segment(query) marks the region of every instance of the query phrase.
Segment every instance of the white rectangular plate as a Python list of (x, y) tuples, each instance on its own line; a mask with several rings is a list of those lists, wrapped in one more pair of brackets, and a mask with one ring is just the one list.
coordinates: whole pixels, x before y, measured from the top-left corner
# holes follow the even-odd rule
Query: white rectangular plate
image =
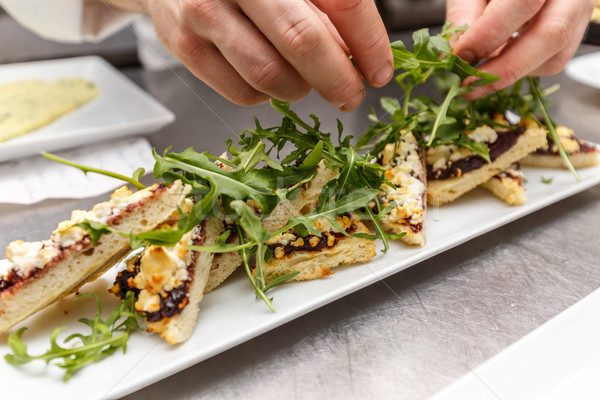
[(53, 151), (124, 136), (152, 132), (173, 121), (175, 117), (169, 110), (124, 76), (102, 58), (91, 56), (84, 57), (36, 62), (8, 64), (0, 66), (0, 84), (27, 79), (51, 80), (69, 77), (80, 77), (96, 83), (100, 90), (100, 95), (94, 99), (73, 111), (38, 129), (4, 142), (0, 142), (0, 162), (38, 153), (42, 151)]
[[(261, 301), (257, 301), (247, 280), (241, 272), (204, 298), (196, 327), (191, 339), (182, 345), (171, 346), (154, 335), (139, 332), (130, 339), (126, 355), (117, 354), (80, 372), (65, 384), (61, 380), (61, 371), (55, 367), (47, 367), (41, 362), (15, 368), (0, 360), (0, 374), (3, 381), (12, 383), (3, 387), (3, 395), (7, 397), (31, 398), (44, 397), (68, 399), (80, 398), (83, 389), (87, 398), (115, 398), (123, 396), (195, 364), (342, 297), (444, 251), (560, 200), (585, 190), (600, 183), (600, 166), (579, 171), (583, 181), (578, 183), (568, 171), (526, 168), (528, 201), (524, 206), (510, 207), (483, 190), (475, 190), (456, 201), (441, 208), (429, 210), (427, 218), (427, 245), (423, 248), (415, 248), (394, 242), (386, 255), (379, 254), (371, 262), (337, 269), (335, 274), (325, 279), (283, 285), (272, 292), (278, 313), (272, 313)], [(41, 354), (48, 346), (48, 340), (54, 326), (67, 326), (69, 332), (86, 327), (74, 321), (81, 316), (92, 317), (95, 305), (89, 300), (75, 302), (67, 298), (28, 319), (10, 331), (14, 332), (21, 326), (29, 327), (23, 338), (28, 344), (31, 354)], [(84, 287), (84, 291), (91, 291), (100, 295), (107, 311), (118, 304), (115, 298), (106, 292), (115, 274), (114, 270), (95, 282)], [(0, 335), (0, 356), (8, 352), (7, 333)], [(541, 183), (541, 175), (553, 179), (551, 184)]]

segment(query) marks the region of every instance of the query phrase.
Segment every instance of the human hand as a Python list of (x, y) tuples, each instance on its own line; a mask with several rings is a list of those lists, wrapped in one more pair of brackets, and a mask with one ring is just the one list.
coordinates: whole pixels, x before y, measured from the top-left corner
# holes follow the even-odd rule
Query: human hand
[[(354, 110), (364, 99), (365, 89), (360, 75), (372, 86), (383, 86), (393, 77), (393, 60), (385, 28), (373, 0), (135, 0), (138, 10), (146, 11), (151, 15), (159, 38), (167, 49), (174, 55), (195, 75), (232, 102), (242, 105), (249, 105), (266, 102), (271, 96), (281, 100), (297, 101), (305, 97), (312, 88), (316, 89), (324, 98), (342, 111)], [(121, 0), (108, 0), (111, 4), (118, 5)], [(349, 59), (350, 53), (356, 64), (358, 71)]]
[(588, 25), (595, 0), (447, 0), (447, 19), (455, 26), (468, 24), (470, 28), (454, 43), (453, 52), (470, 63), (485, 60), (477, 69), (499, 76), (500, 80), (494, 83), (477, 88), (465, 97), (472, 99), (508, 87), (524, 76), (550, 75), (559, 73), (574, 54)]

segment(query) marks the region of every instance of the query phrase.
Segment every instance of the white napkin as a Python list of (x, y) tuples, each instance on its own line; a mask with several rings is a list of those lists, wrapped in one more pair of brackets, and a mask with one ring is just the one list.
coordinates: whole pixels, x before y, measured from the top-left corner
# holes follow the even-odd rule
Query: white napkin
[[(111, 191), (125, 183), (119, 180), (94, 173), (84, 174), (81, 170), (61, 164), (47, 160), (39, 156), (33, 156), (6, 163), (0, 165), (0, 203), (25, 204), (32, 204), (50, 198), (84, 198), (96, 196)], [(130, 177), (137, 168), (142, 167), (148, 172), (152, 170), (154, 163), (151, 146), (147, 140), (142, 138), (130, 138), (119, 141), (113, 141), (86, 146), (67, 151), (56, 153), (59, 157), (81, 164), (111, 171)]]

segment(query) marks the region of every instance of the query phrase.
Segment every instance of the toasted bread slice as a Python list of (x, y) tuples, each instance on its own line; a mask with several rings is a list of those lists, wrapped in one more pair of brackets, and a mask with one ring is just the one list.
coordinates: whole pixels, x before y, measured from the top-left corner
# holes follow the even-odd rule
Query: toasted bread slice
[[(297, 195), (294, 199), (279, 203), (271, 213), (263, 222), (263, 226), (271, 232), (281, 228), (287, 224), (290, 218), (298, 215), (307, 213), (316, 207), (319, 195), (324, 185), (336, 176), (337, 171), (326, 167), (322, 161), (317, 167), (317, 175), (310, 181), (302, 185)], [(213, 290), (235, 271), (242, 263), (242, 257), (236, 252), (229, 252), (227, 253), (219, 253), (214, 256), (207, 285), (203, 291), (207, 293)], [(237, 242), (237, 235), (233, 231), (229, 240), (232, 243)], [(229, 166), (220, 165), (221, 168), (227, 168), (231, 170)], [(225, 153), (221, 157), (227, 159)]]
[[(556, 131), (572, 165), (576, 168), (584, 168), (598, 165), (598, 147), (593, 144), (575, 137), (573, 131), (565, 126), (557, 126)], [(528, 155), (521, 161), (523, 165), (528, 166), (544, 168), (564, 168), (566, 167), (558, 151), (558, 148), (549, 136), (547, 136), (547, 142), (540, 148)]]
[[(460, 148), (450, 151), (450, 157), (441, 162), (432, 157), (435, 152), (440, 150), (430, 149), (427, 154), (428, 173), (427, 192), (428, 200), (431, 205), (438, 206), (456, 199), (506, 169), (513, 163), (521, 159), (546, 143), (546, 133), (536, 122), (525, 118), (517, 129), (509, 131), (498, 131), (496, 140), (489, 144), (491, 163), (487, 163), (481, 157), (474, 155), (468, 150)], [(475, 167), (467, 171), (456, 167), (461, 162), (466, 164), (465, 161), (473, 163)], [(439, 162), (442, 168), (434, 169)]]
[(123, 299), (131, 289), (136, 295), (135, 310), (144, 316), (148, 331), (156, 332), (171, 344), (183, 343), (192, 335), (199, 310), (199, 304), (208, 281), (213, 257), (213, 253), (189, 250), (188, 245), (209, 246), (215, 243), (223, 229), (223, 224), (219, 219), (207, 217), (201, 224), (185, 234), (174, 247), (165, 247), (150, 245), (146, 247), (141, 255), (131, 258), (127, 262), (127, 269), (118, 274), (111, 291)]
[(387, 214), (382, 217), (381, 224), (386, 231), (396, 234), (406, 234), (400, 239), (409, 244), (421, 246), (425, 245), (426, 180), (423, 157), (423, 150), (412, 133), (408, 132), (401, 139), (398, 144), (387, 144), (377, 160), (386, 169), (385, 176), (387, 180), (394, 184), (395, 188), (383, 184), (379, 198), (382, 208), (388, 206), (391, 202), (395, 202), (395, 207)]
[(490, 191), (500, 199), (512, 206), (516, 206), (524, 204), (526, 201), (526, 192), (523, 183), (523, 174), (519, 162), (511, 164), (506, 170), (501, 172), (480, 186)]
[[(274, 256), (263, 266), (266, 281), (268, 282), (280, 276), (294, 272), (300, 273), (292, 279), (296, 281), (318, 279), (332, 274), (332, 268), (342, 265), (365, 262), (375, 256), (375, 242), (369, 239), (343, 235), (324, 218), (314, 221), (316, 227), (321, 230), (321, 237), (310, 235), (304, 238), (299, 236), (294, 231), (287, 231), (271, 239), (267, 244), (272, 251)], [(344, 228), (349, 235), (357, 233), (369, 233), (369, 231), (356, 215), (348, 214), (337, 218), (337, 222)]]
[(90, 236), (76, 224), (87, 220), (100, 221), (120, 232), (135, 233), (151, 230), (171, 216), (181, 206), (190, 187), (177, 181), (167, 187), (156, 185), (132, 194), (126, 187), (116, 190), (110, 201), (98, 204), (90, 211), (77, 210), (73, 212), (71, 220), (62, 222), (49, 240), (41, 242), (27, 242), (17, 241), (10, 244), (7, 249), (7, 257), (13, 264), (5, 276), (0, 277), (0, 334), (22, 320), (65, 296), (78, 290), (83, 284), (96, 278), (130, 252), (129, 239), (116, 233), (104, 234), (94, 246)]
[[(207, 283), (204, 289), (205, 294), (213, 290), (223, 282), (227, 278), (242, 264), (243, 260), (239, 253), (234, 251), (235, 252), (216, 253), (213, 258)], [(223, 231), (230, 230), (230, 235), (226, 243), (239, 243), (234, 223), (230, 218), (221, 215), (221, 219), (223, 222)]]

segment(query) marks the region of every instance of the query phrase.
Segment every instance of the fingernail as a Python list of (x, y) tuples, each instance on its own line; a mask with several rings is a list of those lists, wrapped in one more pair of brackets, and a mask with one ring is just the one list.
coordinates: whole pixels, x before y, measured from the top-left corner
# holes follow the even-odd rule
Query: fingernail
[(338, 107), (340, 110), (346, 112), (351, 111), (357, 108), (362, 102), (365, 96), (365, 91), (362, 91), (354, 97), (351, 101), (344, 104)]
[(477, 57), (473, 51), (466, 49), (465, 50), (461, 50), (457, 55), (462, 59), (467, 62), (471, 64), (475, 62), (477, 59)]
[(392, 65), (388, 64), (387, 64), (376, 72), (373, 76), (372, 81), (375, 85), (384, 85), (390, 81), (392, 79), (393, 75), (393, 69)]

